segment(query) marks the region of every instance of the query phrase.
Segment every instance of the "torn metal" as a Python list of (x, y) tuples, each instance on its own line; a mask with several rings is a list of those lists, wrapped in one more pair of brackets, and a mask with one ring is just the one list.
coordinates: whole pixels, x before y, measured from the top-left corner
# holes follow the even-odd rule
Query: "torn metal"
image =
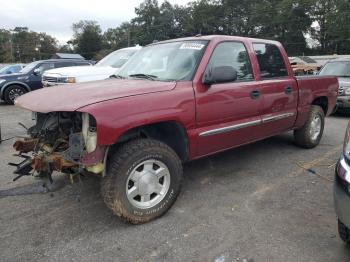
[(10, 163), (10, 165), (17, 167), (14, 173), (19, 175), (15, 179), (25, 175), (33, 175), (50, 179), (53, 171), (57, 171), (69, 174), (76, 174), (82, 172), (87, 173), (102, 174), (104, 170), (104, 165), (103, 161), (106, 148), (97, 146), (97, 137), (96, 122), (93, 116), (86, 113), (74, 112), (53, 112), (49, 113), (34, 113), (36, 124), (27, 130), (28, 137), (20, 139), (15, 142), (13, 147), (19, 153), (16, 155), (25, 159), (18, 164)]

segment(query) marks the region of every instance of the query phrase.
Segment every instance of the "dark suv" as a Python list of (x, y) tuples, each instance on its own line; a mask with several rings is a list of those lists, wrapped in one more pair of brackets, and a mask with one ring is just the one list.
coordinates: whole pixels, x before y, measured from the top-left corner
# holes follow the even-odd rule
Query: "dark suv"
[(82, 60), (60, 59), (51, 59), (49, 60), (42, 60), (30, 63), (25, 67), (18, 73), (14, 74), (9, 74), (0, 76), (0, 99), (4, 100), (7, 104), (13, 104), (15, 98), (27, 92), (42, 88), (42, 74), (47, 70), (55, 68), (74, 66), (92, 65), (92, 61)]

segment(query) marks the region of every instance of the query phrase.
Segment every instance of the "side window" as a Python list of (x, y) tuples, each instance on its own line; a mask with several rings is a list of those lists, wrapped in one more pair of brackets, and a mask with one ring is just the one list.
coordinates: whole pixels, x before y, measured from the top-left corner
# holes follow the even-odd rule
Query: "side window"
[(74, 62), (56, 62), (55, 64), (55, 68), (67, 67), (75, 65), (72, 63)]
[(52, 63), (44, 63), (42, 64), (38, 67), (38, 68), (41, 74), (47, 70), (52, 69), (54, 68), (54, 64)]
[(217, 45), (210, 59), (209, 64), (210, 67), (225, 66), (232, 66), (237, 72), (237, 80), (252, 80), (253, 78), (252, 70), (248, 54), (246, 49), (243, 43), (237, 42), (224, 42)]
[(256, 54), (259, 65), (262, 78), (265, 79), (275, 78), (287, 76), (288, 74), (283, 58), (278, 47), (274, 45), (270, 44), (264, 44), (256, 43), (258, 44), (253, 44), (254, 50)]
[(86, 66), (84, 65), (88, 66), (86, 65), (92, 65), (88, 62), (82, 62), (84, 61), (80, 62), (75, 62), (74, 65), (77, 66)]

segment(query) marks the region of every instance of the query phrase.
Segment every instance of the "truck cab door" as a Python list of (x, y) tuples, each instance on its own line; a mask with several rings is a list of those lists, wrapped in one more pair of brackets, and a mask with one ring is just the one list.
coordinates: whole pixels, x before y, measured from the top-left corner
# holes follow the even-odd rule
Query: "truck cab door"
[(290, 129), (294, 126), (297, 115), (298, 91), (298, 85), (293, 75), (286, 65), (288, 62), (285, 52), (281, 52), (281, 48), (273, 44), (265, 43), (253, 43), (253, 48), (255, 52), (260, 71), (259, 81), (257, 83), (261, 92), (263, 104), (261, 110), (262, 123), (261, 128), (261, 134), (266, 137), (277, 134)]
[(206, 71), (215, 68), (225, 66), (233, 67), (237, 73), (237, 79), (233, 81), (218, 83), (213, 83), (209, 85), (204, 84), (202, 80), (194, 81), (194, 85), (196, 104), (196, 126), (198, 131), (197, 148), (197, 157), (203, 156), (243, 144), (259, 138), (259, 125), (261, 121), (260, 113), (262, 104), (262, 100), (255, 80), (247, 48), (243, 42), (233, 41), (225, 41), (217, 44), (211, 56), (207, 65)]

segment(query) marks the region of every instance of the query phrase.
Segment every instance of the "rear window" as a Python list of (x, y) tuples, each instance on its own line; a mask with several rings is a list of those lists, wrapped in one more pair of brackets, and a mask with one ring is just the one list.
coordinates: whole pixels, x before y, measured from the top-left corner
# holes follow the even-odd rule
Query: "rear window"
[(284, 77), (288, 75), (287, 69), (282, 56), (278, 47), (272, 44), (255, 43), (257, 44), (253, 44), (254, 50), (256, 54), (259, 65), (262, 78), (265, 79)]

